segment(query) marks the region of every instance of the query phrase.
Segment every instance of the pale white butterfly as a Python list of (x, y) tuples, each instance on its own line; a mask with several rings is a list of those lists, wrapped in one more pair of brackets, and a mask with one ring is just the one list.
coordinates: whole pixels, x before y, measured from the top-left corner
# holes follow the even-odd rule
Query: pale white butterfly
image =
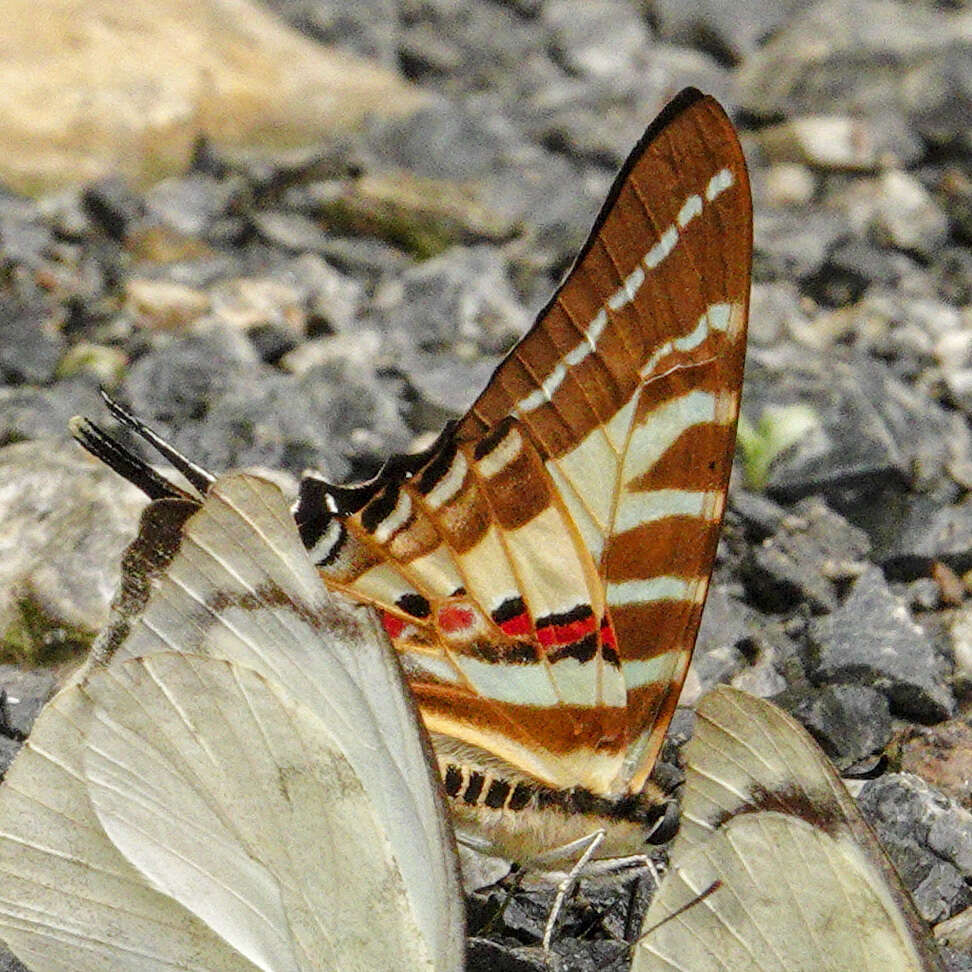
[(290, 512), (277, 486), (248, 474), (232, 474), (215, 481), (201, 505), (181, 499), (158, 500), (145, 511), (138, 537), (124, 557), (122, 582), (109, 625), (96, 642), (88, 663), (45, 708), (0, 789), (0, 936), (33, 972), (204, 970), (304, 972), (311, 970), (460, 970), (463, 963), (463, 919), (453, 838), (424, 734), (388, 640), (369, 610), (347, 604), (324, 588), (300, 541)]
[(898, 972), (942, 969), (926, 930), (891, 863), (824, 754), (801, 726), (772, 704), (724, 685), (707, 695), (698, 706), (695, 733), (685, 748), (686, 774), (680, 830), (670, 853), (671, 867), (643, 922), (647, 933), (636, 948), (632, 972), (679, 970), (686, 972)]

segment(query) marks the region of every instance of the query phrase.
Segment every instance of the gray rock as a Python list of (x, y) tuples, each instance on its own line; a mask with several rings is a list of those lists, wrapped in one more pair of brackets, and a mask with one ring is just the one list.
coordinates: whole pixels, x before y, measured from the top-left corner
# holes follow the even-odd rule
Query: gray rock
[(186, 453), (216, 470), (253, 465), (276, 467), (298, 474), (310, 466), (332, 479), (363, 478), (372, 475), (387, 456), (407, 449), (412, 437), (401, 416), (400, 387), (393, 379), (379, 378), (372, 369), (364, 370), (347, 361), (337, 361), (308, 370), (299, 379), (267, 371), (258, 381), (233, 382), (212, 402), (205, 421), (180, 430), (179, 442), (189, 441)]
[(145, 421), (177, 429), (205, 415), (211, 404), (225, 391), (237, 382), (258, 380), (259, 374), (256, 355), (248, 340), (228, 328), (222, 328), (203, 335), (189, 335), (178, 340), (170, 339), (160, 340), (157, 346), (134, 363), (123, 386), (133, 411)]
[(803, 281), (803, 289), (819, 303), (833, 307), (855, 304), (866, 292), (877, 284), (894, 287), (900, 279), (899, 267), (884, 248), (865, 238), (854, 237), (837, 244), (828, 255), (818, 272)]
[(403, 351), (395, 366), (405, 377), (417, 397), (410, 411), (410, 424), (417, 430), (437, 431), (448, 421), (460, 417), (471, 405), (499, 362), (499, 357), (469, 361), (457, 355), (431, 354), (410, 348)]
[[(5, 773), (20, 749), (21, 745), (20, 743), (5, 736), (0, 736), (0, 778)], [(0, 971), (6, 968), (3, 964), (6, 951), (0, 943)]]
[(807, 728), (840, 770), (846, 769), (883, 750), (891, 738), (892, 724), (887, 698), (869, 685), (826, 685), (812, 697), (804, 700), (792, 713)]
[(0, 192), (0, 253), (5, 264), (23, 265), (33, 268), (44, 266), (55, 243), (53, 227), (44, 219), (44, 215), (36, 203), (17, 196)]
[(419, 23), (410, 27), (404, 34), (399, 44), (398, 55), (404, 73), (409, 79), (430, 81), (439, 76), (445, 76), (457, 72), (464, 64), (464, 53), (460, 45), (437, 30), (435, 24)]
[(60, 333), (64, 318), (63, 310), (47, 301), (36, 300), (26, 304), (8, 299), (0, 299), (0, 381), (7, 384), (35, 383), (40, 384), (48, 382), (53, 378), (66, 343)]
[(731, 490), (729, 508), (730, 514), (739, 518), (749, 539), (753, 541), (761, 541), (776, 533), (786, 515), (786, 510), (781, 506), (762, 494), (743, 489)]
[(0, 944), (0, 972), (30, 972), (6, 947)]
[(517, 144), (517, 136), (509, 121), (490, 111), (477, 112), (469, 105), (445, 98), (438, 98), (430, 106), (418, 110), (406, 120), (388, 120), (377, 126), (369, 133), (368, 145), (376, 160), (427, 177), (460, 181), (475, 179), (502, 167)]
[(959, 907), (972, 903), (972, 898), (965, 880), (955, 867), (945, 862), (939, 862), (934, 864), (926, 877), (912, 892), (912, 898), (919, 913), (932, 923), (948, 918)]
[(181, 258), (166, 263), (164, 269), (165, 279), (188, 287), (195, 290), (204, 290), (223, 279), (241, 275), (246, 272), (247, 264), (244, 253), (238, 251), (216, 250), (210, 249), (200, 254), (185, 254)]
[(189, 236), (206, 237), (216, 221), (228, 214), (232, 205), (237, 202), (246, 189), (242, 179), (232, 178), (221, 180), (204, 173), (193, 173), (179, 178), (171, 177), (158, 182), (145, 194), (144, 201), (148, 215)]
[[(972, 254), (967, 246), (947, 245), (940, 251), (934, 264), (930, 269), (937, 288), (937, 297), (957, 308), (972, 304)], [(956, 228), (957, 234), (966, 238), (972, 238), (972, 204), (967, 213), (957, 212), (954, 217), (950, 214), (950, 221), (956, 225), (961, 221), (967, 223), (965, 228)], [(950, 208), (946, 199), (946, 212)]]
[(712, 59), (696, 51), (660, 44), (650, 47), (651, 72), (632, 71), (616, 76), (589, 79), (576, 77), (554, 79), (531, 97), (522, 112), (524, 131), (547, 148), (575, 159), (583, 159), (616, 170), (623, 162), (651, 119), (665, 103), (673, 91), (690, 84), (725, 99), (730, 86), (727, 71)]
[(891, 245), (927, 258), (935, 254), (948, 236), (948, 223), (945, 215), (932, 197), (916, 178), (904, 172), (892, 170), (881, 175), (879, 185), (880, 189), (873, 227), (879, 239), (886, 239)]
[(385, 241), (376, 239), (327, 236), (316, 250), (340, 271), (350, 273), (356, 273), (366, 277), (375, 277), (385, 274), (396, 274), (402, 272), (415, 261)]
[(85, 457), (77, 445), (43, 440), (13, 445), (0, 450), (0, 477), (6, 486), (0, 505), (0, 593), (0, 633), (8, 656), (49, 659), (85, 645), (106, 620), (108, 604), (116, 586), (121, 552), (134, 535), (138, 513), (147, 501), (143, 495), (99, 463)]
[(955, 42), (934, 58), (909, 70), (902, 80), (902, 100), (910, 123), (922, 137), (937, 146), (951, 146), (960, 151), (969, 151), (972, 145), (969, 119), (972, 115), (972, 60), (969, 56), (968, 35), (970, 31), (966, 20), (966, 44), (961, 43), (960, 30), (956, 31)]
[(849, 228), (844, 217), (836, 213), (819, 210), (805, 211), (773, 210), (756, 213), (754, 219), (754, 277), (758, 282), (776, 280), (790, 280), (807, 277), (818, 271), (823, 264), (829, 250), (836, 241), (848, 233)]
[(402, 330), (410, 335), (418, 347), (429, 350), (447, 347), (476, 346), (485, 354), (504, 353), (529, 325), (528, 313), (514, 293), (507, 276), (505, 263), (496, 248), (481, 246), (467, 249), (453, 249), (408, 271), (398, 281), (391, 281), (376, 293), (375, 308), (390, 330)]
[(641, 66), (650, 38), (647, 26), (637, 15), (636, 8), (622, 0), (548, 0), (543, 11), (543, 18), (550, 27), (554, 56), (571, 75), (599, 77), (626, 74)]
[(771, 459), (766, 486), (772, 497), (785, 500), (817, 492), (826, 496), (829, 502), (882, 543), (884, 533), (893, 528), (893, 521), (881, 505), (891, 493), (901, 496), (910, 480), (930, 486), (945, 477), (970, 435), (946, 411), (900, 379), (884, 364), (862, 353), (820, 353), (786, 348), (775, 351), (750, 350), (743, 406), (745, 415), (766, 415), (768, 421), (781, 408), (798, 404), (812, 421), (799, 439)]
[(661, 37), (683, 43), (715, 49), (737, 61), (755, 52), (761, 43), (801, 9), (802, 4), (797, 0), (774, 3), (763, 0), (745, 0), (729, 5), (717, 0), (703, 0), (689, 4), (681, 0), (654, 0), (650, 7)]
[(972, 812), (951, 804), (948, 809), (936, 815), (929, 829), (928, 838), (929, 847), (946, 860), (954, 864), (965, 878), (972, 878)]
[(721, 584), (713, 584), (710, 589), (700, 624), (695, 650), (693, 654), (690, 674), (687, 679), (687, 694), (682, 697), (681, 704), (690, 705), (716, 685), (729, 682), (732, 677), (746, 666), (746, 659), (737, 645), (751, 634), (744, 606), (731, 596)]
[(749, 637), (737, 643), (748, 662), (747, 666), (733, 677), (730, 684), (742, 690), (761, 697), (779, 700), (781, 694), (790, 693), (796, 699), (805, 697), (815, 691), (806, 676), (801, 647), (794, 639), (798, 633), (794, 630), (796, 626), (769, 620), (754, 611), (749, 616)]
[(886, 112), (874, 117), (853, 117), (845, 115), (815, 115), (794, 117), (780, 124), (760, 130), (759, 143), (771, 161), (801, 163), (823, 171), (874, 171), (886, 165), (909, 166), (922, 158), (924, 145), (900, 114)]
[(339, 0), (269, 0), (267, 5), (277, 12), (295, 28), (327, 44), (336, 45), (393, 67), (398, 27), (397, 4), (392, 0), (366, 0), (350, 5)]
[(924, 631), (912, 621), (906, 606), (892, 594), (880, 570), (871, 567), (858, 578), (845, 602), (830, 615), (812, 620), (808, 631), (811, 653), (811, 677), (821, 685), (842, 682), (871, 686), (887, 696), (893, 713), (923, 721), (938, 721), (949, 717), (954, 710), (955, 700), (948, 682), (947, 667)]
[(94, 384), (84, 377), (59, 381), (45, 388), (29, 386), (0, 387), (0, 447), (21, 441), (46, 438), (67, 443), (69, 438), (68, 423), (74, 414), (98, 412), (102, 406)]
[(942, 562), (962, 573), (972, 567), (972, 497), (968, 496), (957, 504), (944, 505), (933, 497), (913, 496), (897, 518), (893, 541), (881, 546), (877, 552), (881, 562), (910, 573), (927, 572), (935, 561)]
[(465, 94), (487, 90), (500, 93), (509, 105), (517, 100), (523, 88), (530, 85), (536, 72), (536, 64), (547, 65), (546, 36), (539, 22), (519, 15), (508, 3), (467, 4), (435, 0), (436, 13), (430, 16), (431, 4), (426, 0), (420, 0), (421, 15), (405, 16), (398, 54), (399, 63), (409, 78), (449, 90), (461, 90)]
[(801, 305), (801, 296), (794, 283), (787, 281), (778, 281), (770, 283), (754, 283), (750, 303), (750, 319), (748, 339), (752, 345), (769, 348), (778, 347), (785, 336), (806, 327), (808, 319)]
[(82, 203), (86, 215), (100, 226), (112, 239), (122, 240), (131, 227), (144, 217), (145, 211), (144, 201), (131, 187), (123, 177), (113, 175), (104, 178), (88, 186), (83, 194)]
[(942, 606), (942, 588), (932, 577), (919, 577), (907, 585), (906, 592), (909, 607), (913, 610), (924, 612), (934, 611)]
[(611, 184), (610, 174), (602, 168), (582, 169), (563, 155), (535, 148), (514, 168), (507, 167), (483, 177), (482, 192), (486, 204), (511, 220), (518, 220), (533, 228), (529, 249), (516, 257), (520, 274), (538, 286), (531, 292), (532, 303), (539, 307), (545, 302), (559, 277), (584, 243), (599, 207)]
[(467, 943), (468, 948), (466, 968), (468, 972), (495, 972), (499, 968), (505, 972), (546, 972), (549, 964), (539, 950), (513, 946), (485, 938), (473, 937)]
[(968, 47), (967, 29), (961, 15), (947, 16), (933, 8), (917, 4), (901, 4), (887, 0), (824, 0), (804, 7), (768, 43), (744, 62), (738, 74), (738, 102), (749, 110), (763, 116), (819, 113), (838, 103), (846, 113), (865, 114), (897, 107), (902, 81), (908, 71), (933, 62), (952, 47)]
[(940, 921), (958, 912), (972, 903), (972, 893), (969, 888), (968, 854), (972, 836), (972, 815), (912, 774), (890, 774), (865, 784), (857, 800), (866, 819), (877, 832), (923, 917), (932, 922)]
[(748, 549), (741, 569), (749, 596), (764, 608), (778, 613), (790, 610), (805, 601), (815, 613), (835, 610), (839, 604), (835, 583), (862, 572), (869, 545), (867, 537), (818, 499), (809, 498), (796, 504), (791, 513), (782, 520), (777, 531), (757, 546)]
[(56, 679), (51, 671), (44, 669), (25, 669), (10, 665), (0, 665), (0, 687), (6, 694), (6, 702), (4, 712), (6, 723), (3, 728), (11, 730), (22, 738), (28, 735), (35, 720), (41, 709), (56, 689)]
[(255, 229), (267, 243), (293, 252), (310, 253), (319, 252), (325, 245), (328, 238), (319, 223), (301, 213), (285, 210), (270, 209), (251, 213), (250, 219)]

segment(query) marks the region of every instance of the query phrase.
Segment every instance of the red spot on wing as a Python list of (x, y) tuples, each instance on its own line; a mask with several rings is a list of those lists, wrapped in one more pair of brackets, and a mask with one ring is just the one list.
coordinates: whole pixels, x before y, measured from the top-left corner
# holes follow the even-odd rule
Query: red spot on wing
[(552, 624), (541, 627), (537, 632), (537, 637), (542, 646), (572, 644), (585, 638), (596, 630), (596, 622), (592, 615), (585, 618), (564, 624)]
[(530, 618), (528, 612), (524, 612), (509, 619), (499, 624), (500, 629), (507, 635), (513, 637), (533, 634)]
[(406, 622), (399, 618), (386, 612), (381, 612), (381, 622), (386, 632), (392, 640), (400, 638), (406, 626)]
[(451, 634), (473, 627), (475, 620), (475, 614), (470, 608), (456, 606), (448, 606), (438, 611), (438, 626), (444, 633)]

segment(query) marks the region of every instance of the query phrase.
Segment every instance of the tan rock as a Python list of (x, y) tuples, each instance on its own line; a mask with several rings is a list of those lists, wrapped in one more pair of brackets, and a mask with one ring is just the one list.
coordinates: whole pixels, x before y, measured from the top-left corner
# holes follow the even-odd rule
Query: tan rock
[(134, 277), (127, 281), (125, 287), (125, 306), (138, 325), (151, 329), (179, 331), (209, 311), (210, 301), (207, 295), (186, 285), (173, 281)]
[(219, 143), (276, 149), (314, 141), (326, 131), (353, 126), (369, 113), (397, 114), (415, 109), (424, 96), (388, 71), (372, 63), (318, 46), (248, 0), (156, 0), (152, 3), (120, 4), (113, 0), (0, 0), (0, 178), (22, 191), (37, 192), (119, 171), (141, 184), (185, 167), (195, 138), (204, 133)]
[(968, 809), (972, 809), (972, 719), (967, 714), (931, 727), (912, 726), (907, 729), (899, 740), (900, 769), (919, 776)]

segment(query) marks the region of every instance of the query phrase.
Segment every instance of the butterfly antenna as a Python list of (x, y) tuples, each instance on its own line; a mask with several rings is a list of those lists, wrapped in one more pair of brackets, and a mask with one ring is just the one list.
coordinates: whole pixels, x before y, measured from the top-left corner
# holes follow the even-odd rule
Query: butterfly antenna
[(184, 476), (187, 481), (204, 496), (215, 481), (215, 477), (202, 467), (191, 461), (139, 419), (118, 403), (102, 388), (101, 395), (110, 412), (122, 423), (150, 445)]
[(74, 416), (69, 423), (69, 429), (75, 440), (88, 452), (142, 491), (152, 500), (171, 498), (186, 499), (198, 502), (198, 498), (181, 489), (159, 474), (140, 457), (114, 439), (93, 422), (81, 416)]
[(698, 905), (723, 886), (721, 879), (716, 879), (710, 885), (687, 902), (672, 912), (648, 929), (643, 929), (638, 938), (631, 942), (625, 944), (618, 954), (624, 951), (634, 950), (640, 943), (644, 939), (663, 925)]

